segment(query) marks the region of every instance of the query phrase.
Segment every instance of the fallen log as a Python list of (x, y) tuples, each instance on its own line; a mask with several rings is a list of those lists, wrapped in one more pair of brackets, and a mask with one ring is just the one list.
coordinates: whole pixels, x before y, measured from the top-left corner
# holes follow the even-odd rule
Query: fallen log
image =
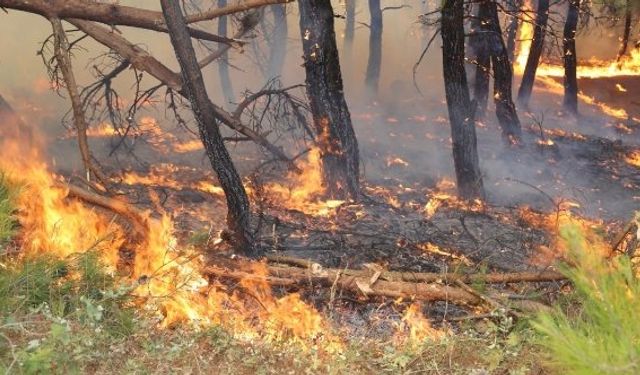
[[(99, 22), (111, 26), (127, 26), (167, 33), (167, 29), (161, 12), (117, 4), (102, 3), (93, 1), (71, 0), (29, 0), (0, 0), (0, 7), (7, 9), (13, 9), (40, 15), (46, 18), (58, 18), (62, 19), (73, 18)], [(194, 16), (193, 22), (210, 20), (220, 16), (276, 3), (287, 2), (276, 0), (255, 0), (231, 6), (201, 13)], [(241, 45), (245, 42), (238, 40), (216, 35), (199, 29), (189, 27), (188, 31), (193, 38), (221, 43)]]
[(108, 197), (94, 193), (74, 185), (59, 184), (58, 188), (68, 191), (68, 197), (78, 199), (87, 203), (107, 209), (125, 218), (132, 226), (134, 232), (132, 237), (135, 241), (146, 240), (149, 232), (148, 215), (135, 207), (120, 199)]
[(309, 269), (268, 267), (269, 276), (263, 276), (248, 272), (231, 270), (214, 266), (205, 269), (204, 273), (209, 276), (214, 277), (238, 280), (266, 282), (274, 286), (301, 286), (310, 284), (318, 284), (327, 287), (337, 288), (367, 297), (378, 296), (382, 297), (411, 299), (423, 301), (447, 301), (458, 304), (469, 305), (479, 305), (483, 301), (476, 296), (462, 289), (435, 283), (423, 283), (397, 282), (370, 279), (342, 274), (340, 270), (323, 270), (316, 272)]
[[(429, 283), (438, 282), (448, 284), (452, 284), (458, 281), (462, 282), (466, 284), (481, 283), (493, 284), (527, 282), (546, 282), (566, 280), (566, 276), (558, 272), (552, 271), (530, 271), (526, 272), (474, 274), (442, 273), (424, 273), (389, 271), (381, 271), (379, 278), (383, 280), (390, 281), (418, 282)], [(299, 258), (273, 255), (267, 256), (267, 260), (272, 263), (286, 264), (304, 268), (322, 268), (321, 265), (310, 260)], [(346, 269), (340, 271), (345, 275), (359, 277), (371, 277), (375, 272), (371, 270), (360, 270)]]

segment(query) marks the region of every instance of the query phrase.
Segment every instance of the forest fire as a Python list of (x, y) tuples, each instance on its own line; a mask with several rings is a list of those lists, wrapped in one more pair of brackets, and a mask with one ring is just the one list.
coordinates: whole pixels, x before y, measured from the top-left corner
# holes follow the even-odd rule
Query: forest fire
[[(581, 324), (590, 328), (589, 307), (637, 299), (640, 288), (631, 276), (640, 264), (638, 197), (640, 183), (635, 80), (640, 76), (640, 48), (634, 48), (626, 25), (617, 58), (578, 59), (588, 23), (579, 21), (586, 11), (603, 12), (613, 24), (619, 21), (621, 10), (573, 0), (565, 2), (536, 1), (424, 2), (420, 11), (403, 4), (387, 7), (369, 1), (367, 23), (355, 2), (347, 0), (343, 18), (330, 1), (244, 1), (207, 7), (202, 3), (164, 0), (145, 9), (140, 2), (0, 0), (3, 19), (17, 14), (46, 16), (37, 63), (43, 78), (2, 76), (8, 83), (0, 107), (0, 322), (0, 368), (30, 373), (206, 372), (235, 373), (417, 373), (518, 372), (547, 373), (537, 359), (552, 352), (554, 345), (530, 349), (557, 336), (564, 347), (585, 348), (566, 338)], [(602, 299), (611, 282), (596, 279), (584, 259), (595, 258), (613, 276), (621, 269), (624, 298)], [(362, 60), (357, 24), (367, 24), (368, 59)], [(408, 13), (421, 21), (409, 31), (401, 29)], [(600, 348), (574, 361), (573, 366), (608, 350)], [(624, 24), (637, 22), (628, 1)], [(36, 117), (29, 112), (39, 107), (56, 109)], [(564, 332), (548, 325), (577, 322)], [(516, 98), (513, 72), (522, 76)], [(564, 35), (555, 34), (560, 19), (564, 22)], [(634, 357), (616, 347), (624, 361)]]

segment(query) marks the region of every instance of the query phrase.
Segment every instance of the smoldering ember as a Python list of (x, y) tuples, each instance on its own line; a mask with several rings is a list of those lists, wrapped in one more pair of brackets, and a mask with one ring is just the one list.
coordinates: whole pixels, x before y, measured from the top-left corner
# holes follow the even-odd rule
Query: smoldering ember
[(243, 373), (598, 374), (640, 374), (640, 83), (640, 2), (629, 0), (245, 0), (189, 1), (0, 0), (0, 370), (8, 373)]

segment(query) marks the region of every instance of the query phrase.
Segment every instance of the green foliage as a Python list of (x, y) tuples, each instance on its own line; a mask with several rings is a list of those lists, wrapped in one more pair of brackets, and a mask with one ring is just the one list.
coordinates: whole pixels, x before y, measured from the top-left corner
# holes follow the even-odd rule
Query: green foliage
[(14, 202), (16, 189), (9, 185), (5, 179), (4, 175), (0, 174), (0, 248), (14, 236), (17, 223), (14, 214), (15, 210), (15, 206)]
[(575, 292), (581, 304), (580, 314), (576, 316), (567, 313), (558, 308), (552, 313), (542, 314), (534, 323), (534, 327), (545, 336), (541, 344), (551, 352), (553, 364), (563, 373), (570, 374), (640, 374), (640, 281), (634, 275), (630, 261), (627, 257), (622, 257), (610, 262), (605, 260), (596, 249), (591, 249), (583, 234), (576, 226), (568, 226), (561, 229), (561, 235), (568, 247), (571, 267), (565, 266), (563, 271), (571, 280), (575, 286)]
[(44, 312), (56, 318), (76, 319), (84, 324), (93, 326), (104, 325), (108, 333), (116, 335), (125, 335), (131, 331), (133, 314), (129, 309), (124, 308), (128, 298), (129, 289), (116, 286), (113, 278), (105, 273), (97, 255), (91, 252), (63, 260), (42, 257), (15, 262), (6, 260), (7, 269), (0, 273), (0, 298), (3, 302), (0, 306), (0, 317), (24, 316), (34, 312)]

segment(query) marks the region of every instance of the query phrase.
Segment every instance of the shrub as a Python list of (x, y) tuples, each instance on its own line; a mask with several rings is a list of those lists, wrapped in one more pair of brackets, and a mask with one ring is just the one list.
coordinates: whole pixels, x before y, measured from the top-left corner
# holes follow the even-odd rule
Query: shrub
[(543, 313), (534, 323), (534, 327), (545, 336), (541, 344), (550, 351), (553, 365), (566, 374), (640, 374), (640, 281), (635, 277), (629, 258), (624, 256), (609, 261), (602, 257), (601, 252), (591, 246), (592, 242), (586, 240), (587, 236), (576, 226), (569, 225), (561, 229), (561, 236), (567, 248), (570, 266), (566, 265), (561, 269), (572, 281), (581, 306), (579, 314), (568, 314), (557, 308), (551, 313)]

